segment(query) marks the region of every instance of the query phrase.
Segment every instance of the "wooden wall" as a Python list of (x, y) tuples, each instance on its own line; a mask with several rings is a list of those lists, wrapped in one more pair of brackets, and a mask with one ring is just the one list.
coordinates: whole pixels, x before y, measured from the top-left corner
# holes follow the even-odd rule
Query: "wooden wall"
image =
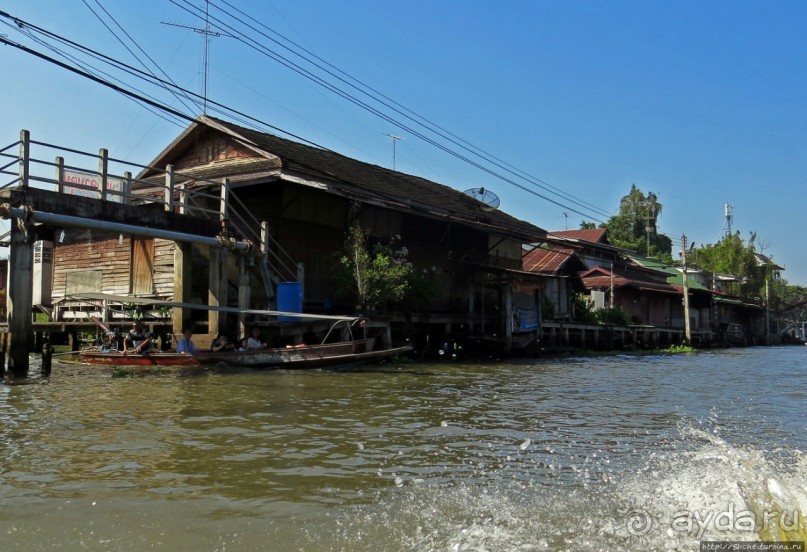
[[(71, 234), (68, 230), (62, 243), (54, 243), (54, 264), (52, 300), (56, 301), (69, 293), (97, 292), (121, 295), (129, 295), (132, 290), (132, 240), (126, 235), (122, 240), (118, 234), (83, 231)], [(152, 268), (152, 277), (153, 285), (150, 295), (162, 297), (171, 297), (173, 293), (173, 276), (174, 242), (158, 239), (154, 241)]]
[(212, 136), (208, 138), (203, 138), (190, 146), (174, 164), (174, 169), (177, 170), (203, 165), (214, 162), (257, 156), (254, 152), (243, 146), (218, 133), (212, 133)]

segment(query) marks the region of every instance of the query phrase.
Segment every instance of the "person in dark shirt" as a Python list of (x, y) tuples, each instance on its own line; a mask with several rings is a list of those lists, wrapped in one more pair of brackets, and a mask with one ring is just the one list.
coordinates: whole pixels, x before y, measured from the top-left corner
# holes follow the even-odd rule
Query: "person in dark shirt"
[(230, 351), (233, 350), (233, 344), (230, 343), (226, 335), (220, 334), (212, 341), (210, 350), (214, 352)]
[(151, 337), (148, 332), (144, 330), (142, 326), (139, 322), (135, 321), (132, 326), (132, 328), (128, 333), (124, 341), (123, 354), (134, 353), (139, 353), (139, 354), (151, 352), (153, 351), (153, 345)]

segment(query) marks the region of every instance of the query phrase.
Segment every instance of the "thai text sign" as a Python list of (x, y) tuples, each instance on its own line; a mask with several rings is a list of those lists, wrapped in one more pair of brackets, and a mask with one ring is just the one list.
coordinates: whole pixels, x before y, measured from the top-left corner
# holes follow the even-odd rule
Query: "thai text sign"
[[(101, 178), (100, 174), (70, 170), (65, 170), (63, 173), (63, 186), (64, 193), (77, 196), (98, 199), (101, 197), (100, 190)], [(119, 194), (123, 191), (123, 186), (124, 182), (123, 179), (107, 177), (106, 186), (107, 191), (113, 193), (108, 193), (107, 197), (109, 201), (123, 203), (125, 202), (125, 198)]]

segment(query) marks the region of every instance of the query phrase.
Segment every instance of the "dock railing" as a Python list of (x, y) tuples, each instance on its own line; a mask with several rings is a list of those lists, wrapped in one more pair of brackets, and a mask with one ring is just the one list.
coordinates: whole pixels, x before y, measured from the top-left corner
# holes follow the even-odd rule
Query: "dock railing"
[[(14, 178), (4, 183), (0, 179), (0, 189), (15, 187), (33, 187), (55, 191), (61, 194), (137, 206), (159, 205), (167, 212), (174, 212), (221, 221), (226, 230), (236, 238), (249, 240), (259, 247), (268, 270), (276, 281), (295, 281), (299, 279), (300, 269), (294, 260), (269, 233), (267, 224), (258, 220), (238, 197), (232, 194), (228, 179), (214, 180), (206, 179), (181, 171), (175, 171), (172, 165), (160, 168), (111, 157), (106, 149), (100, 149), (98, 154), (30, 139), (29, 131), (22, 130), (18, 141), (0, 149), (0, 175)], [(46, 152), (56, 153), (52, 161), (45, 160)], [(132, 175), (148, 173), (149, 178), (139, 179)]]

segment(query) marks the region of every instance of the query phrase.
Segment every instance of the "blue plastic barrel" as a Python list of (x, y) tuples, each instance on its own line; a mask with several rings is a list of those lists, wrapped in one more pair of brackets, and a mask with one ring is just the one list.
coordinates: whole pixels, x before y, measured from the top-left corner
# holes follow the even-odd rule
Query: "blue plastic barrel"
[[(277, 299), (278, 311), (287, 312), (302, 313), (303, 300), (302, 287), (301, 282), (278, 282)], [(295, 321), (300, 320), (296, 317), (290, 316), (279, 316), (278, 321)]]

